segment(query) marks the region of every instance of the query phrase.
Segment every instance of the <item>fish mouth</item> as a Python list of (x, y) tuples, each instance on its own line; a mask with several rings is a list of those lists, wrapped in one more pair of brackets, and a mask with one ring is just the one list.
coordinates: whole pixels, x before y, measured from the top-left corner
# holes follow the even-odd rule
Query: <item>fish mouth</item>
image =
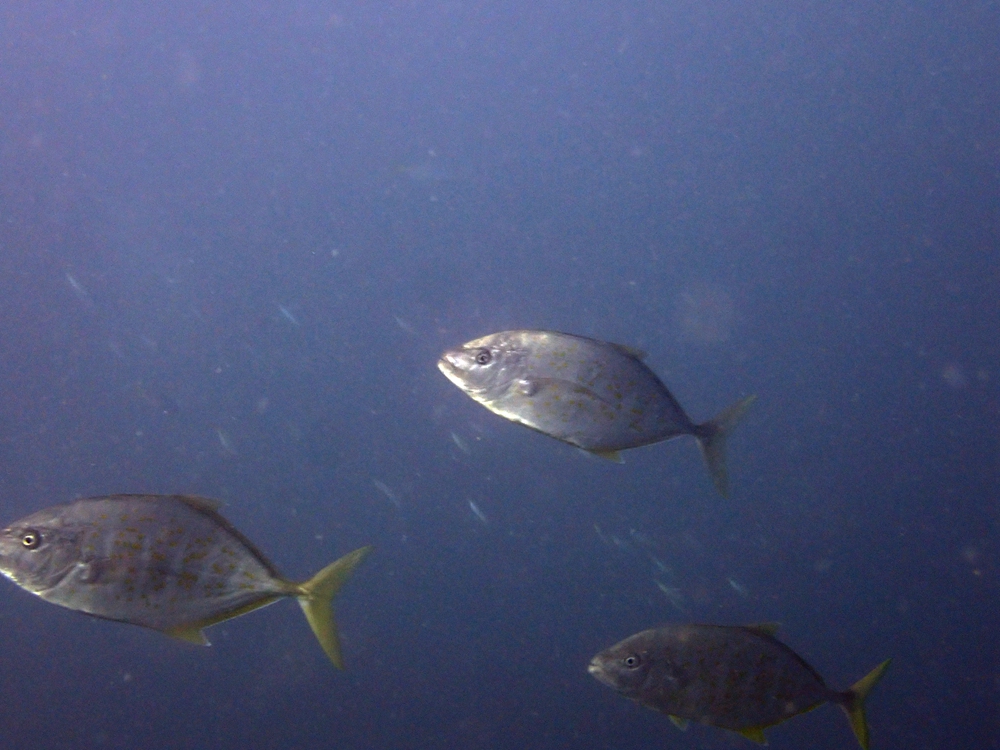
[(591, 661), (587, 668), (588, 673), (600, 682), (606, 685), (613, 686), (613, 681), (603, 668), (600, 662), (596, 658)]
[(449, 350), (444, 352), (438, 361), (438, 368), (444, 372), (446, 367), (447, 369), (456, 370), (460, 368), (461, 360), (461, 354), (455, 350)]
[(456, 366), (452, 359), (451, 360), (447, 353), (438, 360), (437, 365), (438, 369), (449, 379), (453, 379)]
[(462, 390), (466, 390), (468, 387), (464, 380), (463, 375), (464, 371), (461, 366), (462, 362), (461, 354), (452, 350), (449, 350), (443, 354), (436, 364), (438, 368), (451, 382)]

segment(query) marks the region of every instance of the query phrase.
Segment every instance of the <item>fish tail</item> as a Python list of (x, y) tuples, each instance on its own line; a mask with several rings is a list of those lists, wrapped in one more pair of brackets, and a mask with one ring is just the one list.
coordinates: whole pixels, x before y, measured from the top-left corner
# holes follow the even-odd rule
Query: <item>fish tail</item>
[(757, 395), (750, 395), (728, 407), (711, 420), (696, 427), (695, 435), (716, 489), (724, 497), (728, 496), (729, 486), (728, 471), (726, 466), (725, 451), (726, 438), (756, 399)]
[(365, 546), (347, 554), (319, 571), (309, 580), (299, 585), (298, 601), (312, 630), (324, 651), (337, 668), (343, 668), (339, 639), (332, 608), (332, 600), (357, 565), (365, 558), (372, 548)]
[(871, 690), (878, 682), (890, 664), (891, 658), (877, 666), (844, 693), (841, 705), (847, 715), (850, 724), (863, 750), (869, 750), (869, 731), (864, 710), (864, 702)]

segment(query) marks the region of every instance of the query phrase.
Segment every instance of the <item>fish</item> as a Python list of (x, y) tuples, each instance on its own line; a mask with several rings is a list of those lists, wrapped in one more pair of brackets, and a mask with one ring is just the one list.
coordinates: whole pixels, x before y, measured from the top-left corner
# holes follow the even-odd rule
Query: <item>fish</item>
[(227, 433), (220, 427), (216, 427), (216, 433), (221, 447), (224, 454), (235, 456), (237, 453)]
[(610, 539), (613, 545), (618, 548), (624, 550), (631, 550), (631, 545), (627, 541), (616, 535), (612, 535)]
[(468, 180), (470, 176), (469, 171), (453, 158), (441, 157), (435, 150), (430, 149), (425, 158), (415, 162), (397, 165), (396, 171), (413, 182), (432, 185), (437, 184), (459, 182)]
[(452, 440), (459, 449), (464, 453), (471, 456), (471, 450), (467, 442), (459, 435), (455, 432), (451, 430), (450, 435)]
[(482, 522), (484, 525), (488, 525), (488, 518), (474, 501), (470, 500), (468, 501), (470, 509), (480, 522)]
[(209, 645), (203, 629), (288, 597), (296, 597), (323, 651), (337, 668), (344, 668), (331, 601), (357, 565), (371, 552), (369, 545), (350, 552), (299, 584), (283, 577), (263, 553), (218, 513), (219, 503), (206, 498), (182, 495), (121, 494), (81, 499), (38, 511), (0, 530), (0, 573), (17, 585), (51, 603), (101, 618), (142, 626), (194, 644)]
[(679, 588), (667, 585), (654, 577), (653, 580), (657, 587), (664, 595), (673, 607), (679, 612), (683, 614), (688, 614), (688, 609), (686, 606), (686, 599), (683, 593)]
[(70, 272), (66, 272), (65, 276), (72, 290), (77, 297), (86, 307), (90, 308), (94, 307), (94, 303), (85, 287)]
[(749, 595), (749, 589), (744, 585), (730, 576), (727, 580), (732, 589), (743, 598), (747, 598)]
[(593, 657), (587, 671), (599, 681), (643, 705), (663, 713), (682, 729), (691, 721), (732, 731), (760, 744), (766, 744), (764, 730), (829, 701), (842, 707), (863, 750), (869, 749), (869, 731), (864, 709), (865, 699), (884, 674), (892, 659), (884, 661), (844, 692), (828, 688), (819, 674), (791, 649), (774, 637), (778, 626), (768, 623), (748, 626), (727, 626), (703, 624), (674, 624), (637, 633)]
[(728, 496), (729, 482), (725, 459), (725, 439), (756, 399), (755, 395), (746, 396), (707, 422), (695, 424), (656, 374), (643, 361), (644, 353), (631, 347), (565, 333), (537, 330), (510, 330), (484, 336), (443, 352), (437, 368), (459, 389), (494, 413), (599, 456), (621, 462), (620, 451), (689, 435), (697, 439), (716, 490), (723, 496)]
[(415, 328), (406, 320), (399, 316), (393, 315), (394, 319), (399, 328), (405, 332), (411, 334), (416, 334)]
[(373, 485), (397, 508), (401, 508), (400, 498), (396, 492), (386, 484), (375, 478), (372, 478)]
[(284, 306), (278, 303), (278, 307), (281, 314), (288, 322), (295, 326), (300, 326), (301, 324), (299, 320), (295, 317), (291, 311)]
[(606, 537), (602, 530), (597, 522), (593, 523), (593, 527), (598, 537), (601, 542), (607, 545), (611, 544), (610, 540)]
[(665, 573), (673, 573), (672, 569), (658, 558), (652, 555), (648, 555), (649, 559), (660, 572)]

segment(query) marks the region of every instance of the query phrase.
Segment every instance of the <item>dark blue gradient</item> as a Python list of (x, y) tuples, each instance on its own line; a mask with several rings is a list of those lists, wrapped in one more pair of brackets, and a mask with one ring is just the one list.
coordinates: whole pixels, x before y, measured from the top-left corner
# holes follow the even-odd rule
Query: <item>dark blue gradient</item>
[[(0, 522), (79, 496), (126, 492), (191, 492), (224, 500), (224, 514), (294, 579), (365, 543), (377, 548), (336, 600), (347, 671), (334, 671), (291, 602), (212, 627), (208, 650), (54, 607), (4, 582), (0, 589), (0, 747), (43, 750), (97, 748), (576, 750), (753, 747), (738, 736), (698, 726), (681, 735), (665, 718), (616, 696), (585, 673), (591, 655), (630, 634), (666, 621), (781, 622), (781, 637), (839, 689), (890, 656), (895, 661), (868, 704), (873, 748), (1000, 748), (1000, 490), (1000, 93), (1000, 11), (995, 3), (749, 1), (322, 2), (318, 0), (90, 2), (37, 1), (0, 7)], [(638, 346), (696, 422), (751, 392), (760, 398), (730, 441), (731, 499), (716, 495), (690, 438), (628, 452), (624, 466), (602, 461), (492, 415), (451, 386), (434, 367), (441, 350), (489, 332), (518, 327), (558, 329)], [(842, 713), (829, 706), (768, 731), (773, 748), (856, 748)]]

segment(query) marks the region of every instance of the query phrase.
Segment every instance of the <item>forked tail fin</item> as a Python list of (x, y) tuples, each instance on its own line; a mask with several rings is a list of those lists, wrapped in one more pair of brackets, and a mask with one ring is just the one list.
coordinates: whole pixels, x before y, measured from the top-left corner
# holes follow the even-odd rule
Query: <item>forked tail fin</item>
[(353, 570), (367, 555), (371, 550), (370, 545), (349, 553), (322, 569), (308, 581), (300, 585), (301, 594), (297, 597), (311, 628), (324, 651), (337, 668), (343, 668), (339, 639), (332, 608), (332, 600)]
[(849, 722), (863, 750), (869, 750), (869, 733), (864, 708), (864, 702), (867, 696), (883, 675), (892, 661), (889, 659), (880, 664), (844, 693), (844, 700), (841, 705), (848, 717)]
[(730, 406), (708, 422), (696, 426), (695, 435), (716, 489), (724, 497), (728, 496), (729, 482), (725, 454), (726, 439), (731, 431), (738, 423), (756, 399), (757, 395), (750, 395)]

